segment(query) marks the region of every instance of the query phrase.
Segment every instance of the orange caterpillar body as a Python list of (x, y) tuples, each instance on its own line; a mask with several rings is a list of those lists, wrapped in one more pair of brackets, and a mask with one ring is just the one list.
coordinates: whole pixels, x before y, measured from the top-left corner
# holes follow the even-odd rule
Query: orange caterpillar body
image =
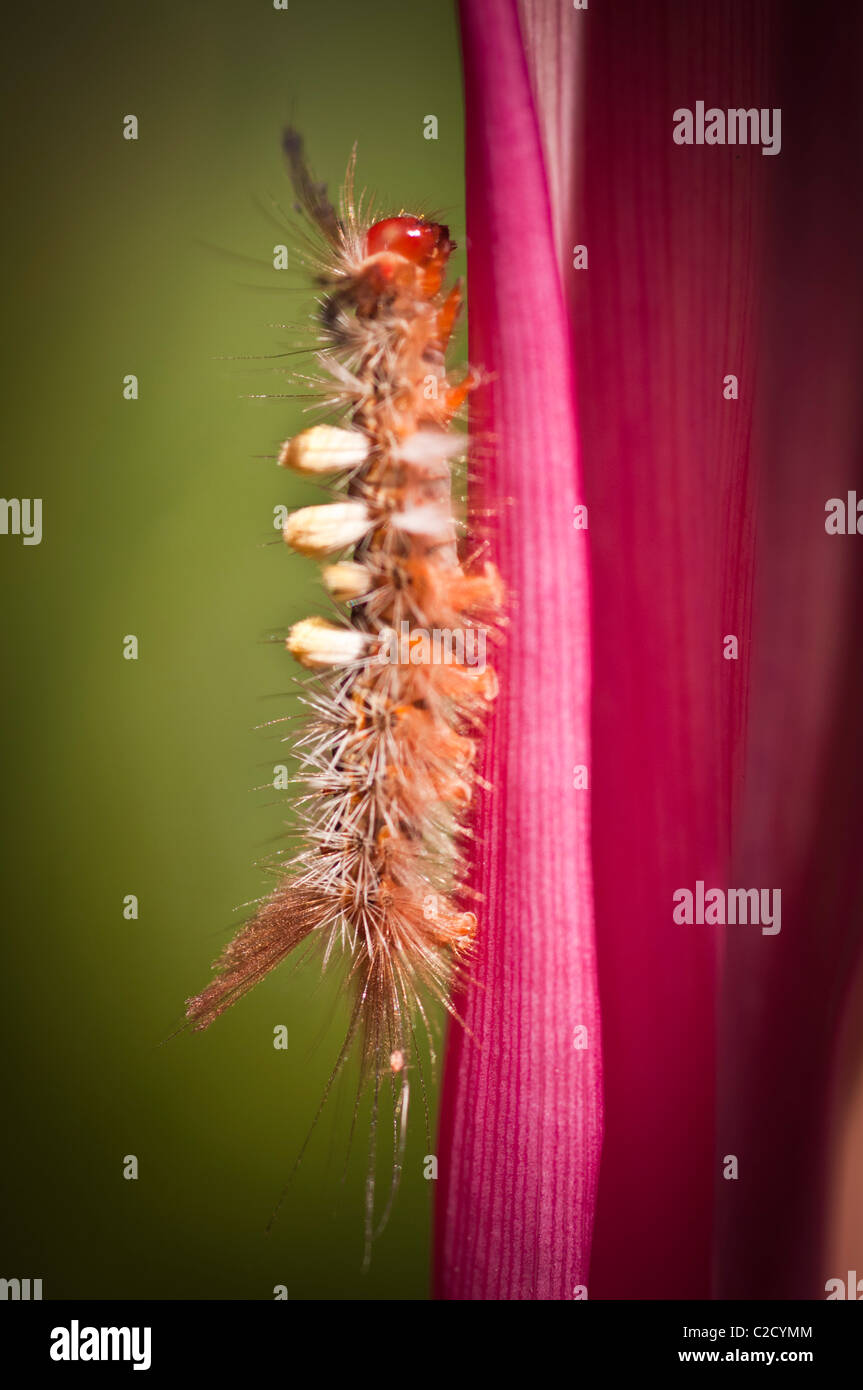
[(323, 583), (345, 614), (341, 622), (312, 617), (293, 626), (286, 647), (314, 676), (306, 694), (312, 719), (295, 747), (301, 763), (305, 843), (283, 880), (218, 959), (212, 984), (188, 1003), (187, 1019), (203, 1029), (303, 941), (317, 940), (326, 963), (337, 946), (348, 956), (355, 1005), (336, 1071), (359, 1037), (364, 1079), (374, 1079), (375, 1103), (382, 1076), (391, 1076), (396, 1111), (406, 1123), (406, 1062), (416, 1055), (413, 1032), (427, 993), (448, 1005), (453, 975), (463, 965), (477, 924), (474, 914), (463, 910), (462, 820), (474, 790), (477, 733), (497, 687), (491, 668), (470, 658), (471, 639), (494, 629), (504, 595), (494, 565), (461, 562), (451, 502), (450, 461), (464, 452), (465, 435), (448, 427), (477, 379), (470, 372), (457, 384), (447, 374), (443, 357), (462, 301), (459, 284), (445, 294), (442, 281), (452, 246), (446, 226), (406, 214), (375, 221), (354, 206), (350, 168), (339, 216), (307, 172), (298, 138), (289, 131), (285, 143), (300, 207), (316, 229), (319, 245), (321, 363), (341, 424), (316, 425), (284, 444), (279, 463), (307, 476), (332, 477), (336, 500), (294, 512), (285, 524), (285, 541), (297, 551), (326, 560)]

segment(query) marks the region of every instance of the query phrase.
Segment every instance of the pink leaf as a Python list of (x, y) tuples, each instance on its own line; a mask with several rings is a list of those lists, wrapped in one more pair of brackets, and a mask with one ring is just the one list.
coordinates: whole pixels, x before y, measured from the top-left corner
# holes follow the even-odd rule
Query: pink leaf
[(495, 376), (481, 392), (475, 425), (497, 440), (473, 504), (493, 506), (492, 551), (516, 599), (512, 625), (499, 660), (501, 694), (488, 738), (484, 772), (494, 787), (478, 805), (475, 829), (481, 841), (476, 884), (484, 896), (474, 982), (457, 1002), (472, 1036), (452, 1028), (444, 1082), (437, 1223), (437, 1292), (456, 1299), (540, 1299), (572, 1297), (575, 1287), (586, 1285), (602, 1126), (599, 1013), (597, 1004), (589, 847), (589, 792), (573, 788), (575, 765), (589, 765), (589, 599), (585, 532), (573, 528), (573, 507), (582, 500), (574, 411), (572, 359), (541, 150), (515, 4), (468, 0), (462, 6), (468, 134), (467, 162), (471, 360)]
[[(594, 649), (594, 862), (607, 1117), (590, 1293), (597, 1298), (706, 1298), (710, 1296), (714, 1189), (719, 1173), (715, 1131), (717, 927), (673, 922), (675, 890), (729, 885), (732, 820), (741, 783), (749, 670), (751, 589), (754, 563), (755, 489), (750, 452), (757, 362), (765, 182), (776, 162), (756, 149), (675, 144), (673, 112), (706, 96), (718, 105), (767, 106), (764, 70), (770, 42), (757, 7), (672, 5), (622, 4), (588, 12), (581, 214), (572, 237), (590, 248), (589, 270), (574, 273), (585, 483), (590, 506)], [(728, 374), (738, 377), (739, 399), (725, 399)], [(738, 660), (725, 659), (725, 637), (737, 638)]]
[[(589, 1283), (591, 1298), (823, 1297), (825, 1241), (833, 1118), (851, 1093), (862, 1040), (848, 1015), (861, 978), (863, 871), (858, 835), (863, 663), (852, 625), (863, 587), (856, 538), (825, 534), (826, 500), (861, 495), (859, 386), (863, 372), (863, 196), (857, 176), (863, 128), (857, 93), (863, 22), (836, 15), (813, 30), (809, 10), (736, 0), (701, 6), (619, 3), (573, 14), (563, 6), (462, 0), (467, 118), (471, 356), (496, 374), (483, 404), (498, 445), (484, 476), (497, 557), (517, 596), (487, 765), (494, 789), (478, 807), (483, 850), (477, 883), (486, 895), (476, 983), (461, 1002), (476, 1044), (454, 1029), (445, 1078), (438, 1222), (438, 1291), (451, 1298), (555, 1298)], [(672, 114), (696, 104), (782, 112), (782, 151), (674, 143)], [(674, 893), (697, 885), (782, 891), (782, 932), (673, 921)], [(602, 1122), (593, 910), (602, 1012), (606, 1124), (589, 1281), (587, 1273)], [(571, 506), (588, 499), (592, 597), (589, 608), (583, 535), (568, 531)], [(577, 425), (566, 301), (571, 300), (579, 369)], [(591, 804), (568, 783), (573, 762), (589, 766)], [(591, 1048), (571, 1057), (567, 1030), (587, 1023)], [(589, 271), (572, 267), (572, 246), (588, 247)], [(731, 1154), (739, 1175), (722, 1176)]]

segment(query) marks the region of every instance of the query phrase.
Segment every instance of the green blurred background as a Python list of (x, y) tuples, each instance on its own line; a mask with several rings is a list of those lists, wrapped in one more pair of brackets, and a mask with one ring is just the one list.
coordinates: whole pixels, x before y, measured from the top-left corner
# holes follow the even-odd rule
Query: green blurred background
[[(416, 203), (443, 211), (463, 241), (462, 113), (456, 21), (452, 4), (294, 0), (281, 12), (267, 0), (41, 6), (6, 17), (7, 50), (19, 56), (4, 85), (6, 349), (2, 495), (43, 498), (43, 544), (0, 535), (3, 594), (4, 1107), (2, 1276), (43, 1278), (45, 1298), (271, 1298), (278, 1283), (294, 1298), (424, 1298), (428, 1291), (430, 1196), (419, 1094), (402, 1193), (367, 1275), (361, 1274), (365, 1125), (342, 1183), (355, 1073), (344, 1079), (315, 1134), (271, 1236), (263, 1228), (310, 1125), (346, 1025), (338, 969), (321, 984), (318, 966), (284, 967), (207, 1032), (169, 1038), (219, 950), (267, 882), (256, 862), (278, 845), (289, 812), (270, 784), (283, 730), (255, 728), (296, 708), (291, 658), (267, 638), (323, 605), (315, 564), (287, 553), (272, 528), (273, 507), (321, 499), (315, 489), (285, 477), (266, 456), (305, 421), (301, 401), (244, 399), (248, 393), (293, 391), (283, 363), (218, 360), (296, 347), (313, 304), (304, 275), (271, 268), (277, 232), (270, 201), (291, 205), (279, 147), (284, 122), (300, 126), (319, 176), (337, 188), (355, 140), (361, 179), (391, 211)], [(139, 140), (122, 139), (123, 116), (139, 117)], [(123, 400), (123, 377), (138, 375), (140, 399)], [(139, 637), (139, 660), (123, 660), (124, 635)], [(139, 896), (139, 920), (123, 919), (124, 895)], [(139, 1180), (123, 1180), (125, 1154), (139, 1158)], [(425, 115), (439, 117), (439, 140), (423, 138)], [(288, 1051), (273, 1049), (273, 1028), (288, 1026)]]

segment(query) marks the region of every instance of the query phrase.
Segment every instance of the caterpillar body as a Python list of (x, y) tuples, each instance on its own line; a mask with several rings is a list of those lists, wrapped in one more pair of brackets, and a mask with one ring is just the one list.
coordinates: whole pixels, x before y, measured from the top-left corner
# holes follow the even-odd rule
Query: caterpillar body
[[(497, 687), (492, 667), (471, 659), (470, 638), (499, 631), (504, 595), (501, 577), (483, 553), (463, 556), (451, 500), (451, 462), (465, 452), (466, 436), (451, 426), (480, 376), (469, 369), (457, 380), (447, 370), (444, 355), (461, 307), (461, 285), (443, 286), (453, 245), (446, 225), (404, 212), (377, 220), (354, 194), (351, 159), (338, 213), (307, 169), (299, 136), (288, 130), (284, 142), (297, 200), (311, 235), (318, 286), (318, 357), (332, 422), (313, 425), (282, 445), (279, 463), (302, 474), (332, 480), (334, 500), (291, 513), (283, 537), (293, 550), (325, 560), (321, 579), (341, 613), (336, 622), (316, 616), (295, 623), (285, 645), (309, 673), (303, 694), (310, 718), (294, 749), (300, 761), (302, 847), (258, 910), (215, 962), (212, 982), (186, 1005), (190, 1026), (202, 1030), (302, 943), (318, 944), (325, 966), (336, 953), (344, 954), (353, 998), (347, 1034), (329, 1085), (356, 1043), (361, 1061), (361, 1087), (371, 1084), (375, 1120), (382, 1085), (391, 1092), (394, 1122), (394, 1187), (401, 1161), (418, 1027), (429, 1028), (424, 999), (432, 996), (451, 1010), (451, 985), (468, 960), (478, 918), (467, 909), (465, 817), (477, 779), (477, 739)], [(371, 1156), (366, 1217), (366, 1254), (373, 1234), (374, 1160)]]

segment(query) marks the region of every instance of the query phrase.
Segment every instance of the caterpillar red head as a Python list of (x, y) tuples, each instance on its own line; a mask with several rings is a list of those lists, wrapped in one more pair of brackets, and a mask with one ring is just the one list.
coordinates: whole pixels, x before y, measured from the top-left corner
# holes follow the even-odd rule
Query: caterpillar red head
[(366, 234), (364, 241), (366, 264), (372, 263), (384, 282), (411, 283), (422, 298), (431, 299), (440, 291), (449, 257), (455, 248), (447, 226), (410, 215), (401, 215), (384, 219), (373, 224)]

